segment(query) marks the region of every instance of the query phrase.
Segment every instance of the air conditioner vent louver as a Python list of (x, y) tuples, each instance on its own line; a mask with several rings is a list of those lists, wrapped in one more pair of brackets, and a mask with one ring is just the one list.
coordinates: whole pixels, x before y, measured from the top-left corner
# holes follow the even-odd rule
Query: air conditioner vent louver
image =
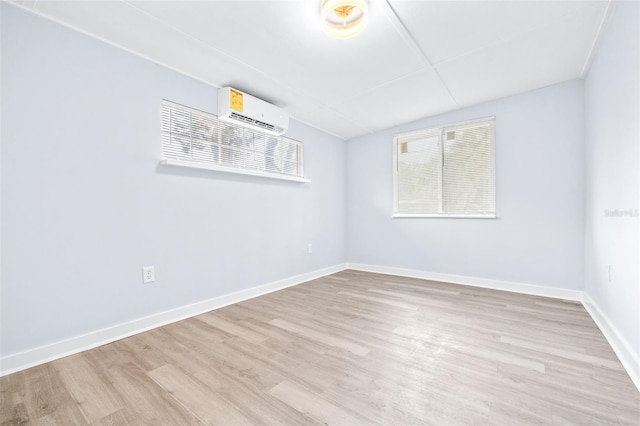
[(233, 88), (227, 87), (223, 87), (218, 92), (218, 119), (257, 130), (276, 135), (282, 135), (288, 128), (289, 117), (287, 111), (274, 105)]
[(231, 112), (231, 117), (237, 120), (247, 123), (249, 123), (267, 130), (272, 131), (273, 131), (275, 127), (273, 125), (252, 119), (234, 112)]

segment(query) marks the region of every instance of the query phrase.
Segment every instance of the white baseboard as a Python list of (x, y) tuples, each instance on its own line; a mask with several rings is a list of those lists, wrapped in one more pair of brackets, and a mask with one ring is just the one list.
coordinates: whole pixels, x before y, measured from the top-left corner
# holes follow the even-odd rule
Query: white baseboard
[(352, 263), (348, 263), (346, 268), (356, 270), (414, 278), (485, 288), (560, 299), (576, 301), (582, 301), (582, 291), (515, 282), (448, 274), (409, 269), (393, 267)]
[(622, 335), (608, 317), (585, 291), (583, 294), (583, 305), (601, 331), (616, 354), (638, 390), (640, 391), (640, 356)]
[(86, 334), (7, 356), (0, 359), (0, 376), (6, 375), (100, 346), (155, 328), (191, 317), (249, 299), (299, 284), (344, 270), (347, 264), (339, 264), (333, 266), (243, 290), (148, 316), (114, 326), (91, 332)]

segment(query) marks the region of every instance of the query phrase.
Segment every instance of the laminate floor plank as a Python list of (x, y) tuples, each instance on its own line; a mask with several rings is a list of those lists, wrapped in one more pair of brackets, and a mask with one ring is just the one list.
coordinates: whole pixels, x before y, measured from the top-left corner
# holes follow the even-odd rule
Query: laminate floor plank
[(43, 426), (58, 426), (81, 425), (87, 425), (89, 424), (82, 412), (78, 404), (74, 402), (72, 403), (56, 406), (54, 411), (31, 422), (25, 424), (35, 424)]
[(270, 337), (263, 343), (265, 346), (280, 350), (284, 346), (289, 346), (294, 347), (303, 346), (305, 350), (311, 352), (322, 355), (328, 351), (328, 346), (318, 341), (312, 340), (300, 335), (294, 335), (283, 328), (277, 327), (267, 322), (265, 323), (250, 319), (245, 320), (246, 325), (264, 335)]
[(206, 424), (221, 424), (225, 425), (246, 424), (251, 424), (250, 420), (243, 414), (241, 410), (231, 404), (217, 391), (207, 386), (198, 379), (186, 373), (177, 367), (169, 364), (147, 373), (151, 378), (168, 392), (181, 404), (202, 422)]
[(160, 345), (162, 341), (159, 334), (153, 332), (157, 330), (150, 330), (149, 332), (141, 333), (128, 338), (117, 341), (108, 345), (113, 347), (124, 355), (128, 359), (144, 371), (150, 371), (172, 362), (168, 355), (160, 349)]
[(150, 378), (145, 372), (131, 362), (113, 370), (111, 379), (120, 393), (127, 396), (128, 402), (126, 409), (118, 412), (118, 416), (122, 416), (133, 424), (140, 423), (154, 425), (166, 423), (171, 424), (199, 424), (198, 420), (191, 412), (175, 401), (169, 393)]
[(60, 406), (69, 405), (74, 405), (74, 400), (72, 396), (65, 386), (60, 376), (55, 368), (50, 364), (45, 364), (31, 369), (28, 381), (25, 384), (23, 401), (27, 407), (30, 418), (39, 419), (55, 412)]
[(287, 381), (283, 381), (268, 392), (301, 413), (314, 419), (320, 424), (343, 425), (355, 425), (363, 423), (363, 419), (358, 418), (335, 405), (319, 397), (319, 395), (308, 390), (303, 387)]
[(243, 338), (254, 343), (260, 343), (267, 339), (265, 337), (260, 335), (236, 322), (228, 321), (213, 313), (208, 313), (195, 317), (195, 318), (229, 334)]
[(575, 302), (410, 278), (347, 270), (126, 338), (104, 346), (0, 378), (0, 425), (45, 425), (343, 425), (640, 425), (640, 394), (598, 328), (583, 307)]
[(364, 356), (369, 352), (369, 348), (357, 344), (353, 342), (333, 335), (329, 333), (318, 332), (312, 328), (285, 320), (278, 318), (268, 322), (271, 324), (295, 334), (299, 334), (314, 340), (320, 341), (330, 346), (342, 348), (350, 351), (358, 355)]
[(371, 301), (377, 303), (383, 304), (401, 309), (414, 311), (418, 309), (417, 305), (408, 304), (403, 302), (392, 300), (387, 297), (377, 297), (369, 296), (361, 294), (355, 292), (339, 291), (338, 294), (349, 297), (354, 297), (362, 300)]
[(87, 359), (92, 353), (86, 352), (61, 359), (55, 362), (55, 366), (62, 379), (65, 387), (71, 394), (79, 406), (86, 420), (90, 423), (94, 422), (123, 408), (126, 404), (124, 399), (120, 396), (107, 376), (96, 370)]
[[(273, 348), (262, 345), (257, 352), (255, 346), (247, 342), (238, 339), (227, 343), (232, 347), (252, 360), (254, 365), (260, 368), (258, 372), (262, 371), (261, 377), (265, 377), (264, 371), (269, 371), (282, 378), (276, 382), (280, 382), (286, 379), (292, 382), (298, 382), (311, 389), (316, 390), (321, 390), (333, 383), (335, 379), (331, 371), (324, 364), (322, 368), (308, 368), (312, 365), (310, 361), (318, 359), (313, 352), (307, 352), (300, 355), (292, 351), (292, 347), (288, 347), (286, 353), (282, 353), (282, 348)], [(278, 383), (268, 383), (273, 387)]]
[(28, 413), (26, 405), (24, 403), (20, 402), (15, 403), (7, 401), (7, 405), (3, 407), (0, 413), (2, 421), (1, 425), (23, 425), (28, 424), (32, 421)]

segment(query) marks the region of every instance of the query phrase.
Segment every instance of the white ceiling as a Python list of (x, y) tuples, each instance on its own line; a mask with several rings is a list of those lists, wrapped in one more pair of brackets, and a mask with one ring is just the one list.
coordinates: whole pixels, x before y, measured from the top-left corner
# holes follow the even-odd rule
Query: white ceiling
[(320, 0), (256, 1), (52, 1), (12, 0), (19, 5), (218, 87), (229, 85), (287, 109), (292, 117), (344, 139), (351, 138), (428, 116), (581, 77), (586, 71), (600, 31), (610, 6), (608, 0), (588, 1), (443, 1), (369, 0), (370, 16), (367, 28), (357, 37), (346, 40), (333, 39), (324, 34), (319, 22)]

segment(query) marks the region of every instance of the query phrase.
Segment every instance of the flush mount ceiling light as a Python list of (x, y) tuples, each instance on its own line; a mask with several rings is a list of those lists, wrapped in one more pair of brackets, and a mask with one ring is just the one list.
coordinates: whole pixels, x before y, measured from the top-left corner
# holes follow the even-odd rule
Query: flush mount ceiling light
[(362, 31), (365, 27), (368, 19), (367, 14), (368, 8), (366, 0), (324, 0), (321, 9), (321, 18), (324, 31), (333, 38), (348, 38), (356, 35)]

